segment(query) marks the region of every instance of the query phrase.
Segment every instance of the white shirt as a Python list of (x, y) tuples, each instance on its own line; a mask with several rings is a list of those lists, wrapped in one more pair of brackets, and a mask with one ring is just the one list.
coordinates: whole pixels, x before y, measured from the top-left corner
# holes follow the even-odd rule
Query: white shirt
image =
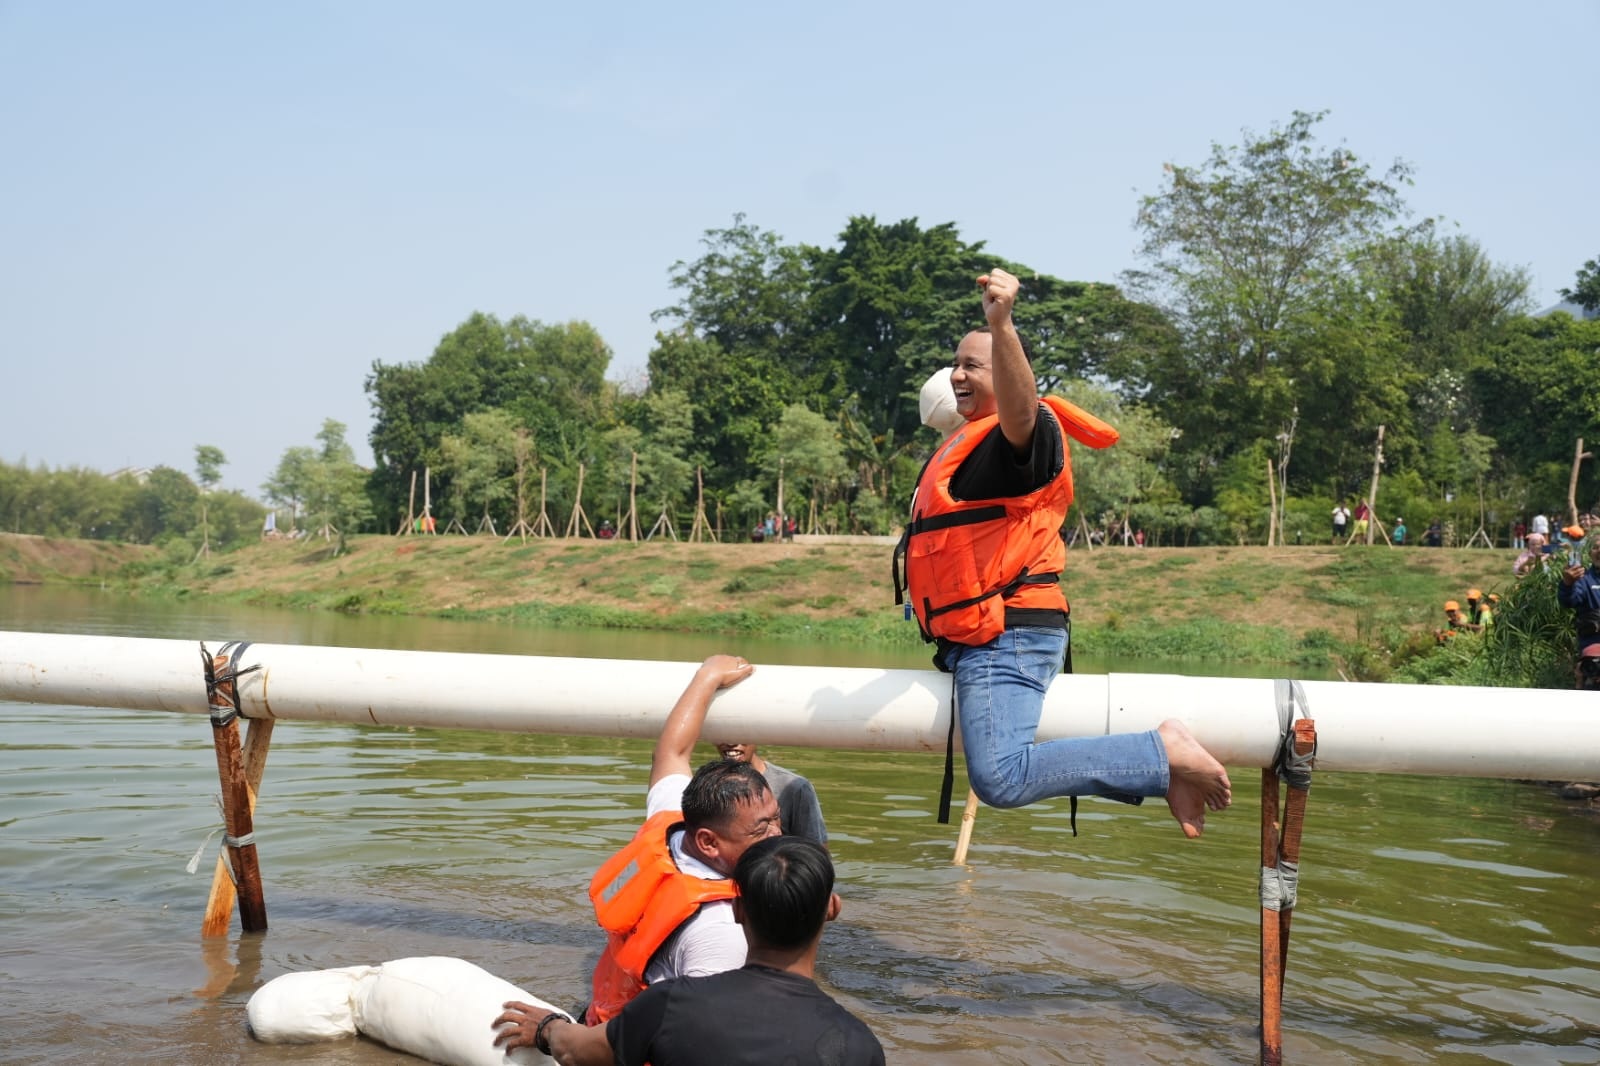
[[(644, 978), (650, 984), (680, 976), (705, 976), (741, 968), (745, 964), (747, 945), (743, 930), (734, 920), (731, 900), (718, 900), (706, 904), (663, 943), (646, 967)], [(688, 774), (667, 775), (650, 789), (647, 798), (647, 819), (663, 811), (681, 809), (682, 795), (690, 780)], [(669, 849), (680, 871), (708, 880), (727, 880), (724, 876), (684, 850), (685, 830), (678, 830), (669, 836)]]
[(1531, 528), (1531, 532), (1544, 536), (1548, 538), (1549, 532), (1549, 521), (1547, 516), (1543, 514), (1536, 514), (1532, 520)]

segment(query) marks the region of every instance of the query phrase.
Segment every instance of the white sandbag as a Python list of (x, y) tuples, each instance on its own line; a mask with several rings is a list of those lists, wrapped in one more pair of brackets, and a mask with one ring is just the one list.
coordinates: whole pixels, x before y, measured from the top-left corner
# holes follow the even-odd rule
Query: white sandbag
[(448, 957), (416, 957), (385, 962), (359, 979), (353, 1000), (357, 1030), (389, 1046), (449, 1066), (499, 1066), (550, 1063), (552, 1059), (528, 1047), (508, 1054), (493, 1044), (496, 1034), (493, 1023), (507, 1001), (520, 1000), (541, 1009), (571, 1016), (527, 992), (465, 960)]
[(354, 1012), (354, 999), (358, 979), (374, 971), (373, 966), (354, 966), (342, 968), (284, 974), (266, 983), (252, 995), (247, 1005), (248, 1027), (257, 1040), (267, 1043), (309, 1043), (356, 1035), (357, 1027)]

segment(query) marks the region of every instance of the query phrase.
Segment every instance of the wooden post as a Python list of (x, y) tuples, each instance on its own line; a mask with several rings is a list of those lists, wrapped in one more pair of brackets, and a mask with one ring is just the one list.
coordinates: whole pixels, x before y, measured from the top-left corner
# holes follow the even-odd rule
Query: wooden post
[(1365, 541), (1368, 546), (1373, 545), (1375, 533), (1373, 519), (1376, 514), (1380, 473), (1383, 460), (1383, 442), (1385, 427), (1381, 424), (1378, 428), (1373, 468), (1369, 493), (1365, 501), (1369, 513)]
[(1276, 487), (1276, 480), (1272, 461), (1269, 457), (1267, 461), (1267, 478), (1269, 489), (1269, 526), (1266, 545), (1271, 548), (1274, 544), (1274, 537), (1277, 530), (1278, 509)]
[(579, 536), (580, 527), (587, 530), (590, 537), (595, 535), (583, 508), (582, 501), (585, 476), (585, 467), (583, 463), (579, 463), (575, 501), (565, 536), (571, 538)]
[(627, 535), (629, 540), (637, 542), (640, 538), (640, 534), (637, 515), (636, 497), (637, 483), (637, 452), (631, 452), (629, 499), (629, 507), (626, 519)]
[(961, 865), (965, 864), (978, 810), (979, 801), (975, 791), (970, 786), (962, 816), (957, 846), (953, 859), (953, 865)]
[(246, 646), (229, 642), (213, 658), (202, 643), (201, 648), (221, 789), (225, 828), (224, 842), (238, 896), (241, 927), (244, 932), (263, 932), (267, 927), (263, 891), (253, 833), (251, 792), (239, 740), (238, 720), (240, 713), (236, 682), (242, 671), (231, 665)]
[(1591, 458), (1593, 454), (1583, 451), (1584, 441), (1580, 436), (1576, 441), (1575, 456), (1570, 473), (1568, 498), (1570, 519), (1570, 524), (1577, 524), (1579, 515), (1576, 500), (1576, 489), (1581, 463), (1584, 459)]
[[(776, 498), (776, 513), (778, 521), (781, 527), (785, 517), (784, 482), (784, 458), (780, 455), (778, 461), (778, 472)], [(779, 531), (779, 540), (782, 541), (782, 531), (780, 527)]]
[(1262, 866), (1264, 879), (1270, 872), (1278, 889), (1276, 894), (1263, 891), (1261, 922), (1261, 1033), (1260, 1062), (1265, 1066), (1279, 1066), (1282, 1061), (1282, 1002), (1293, 913), (1295, 909), (1303, 829), (1311, 777), (1310, 760), (1316, 749), (1315, 721), (1304, 717), (1295, 722), (1287, 742), (1294, 759), (1282, 764), (1285, 793), (1280, 824), (1279, 773), (1276, 768), (1262, 770), (1263, 788), (1261, 822)]
[(425, 466), (424, 473), (424, 501), (422, 515), (423, 523), (422, 532), (426, 534), (434, 534), (431, 511), (431, 469)]
[[(226, 936), (237, 895), (237, 891), (225, 857), (219, 851), (202, 929), (202, 937)], [(253, 815), (275, 724), (273, 719), (253, 719), (249, 723), (244, 744), (244, 770), (253, 825)]]
[(411, 534), (414, 517), (415, 494), (417, 474), (414, 469), (411, 474), (407, 513), (396, 535), (404, 536)]

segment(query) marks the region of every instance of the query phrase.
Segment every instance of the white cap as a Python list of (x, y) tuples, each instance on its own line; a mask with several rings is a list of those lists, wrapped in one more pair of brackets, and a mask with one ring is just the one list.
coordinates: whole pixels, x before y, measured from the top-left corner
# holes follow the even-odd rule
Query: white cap
[(945, 367), (936, 371), (923, 386), (920, 393), (919, 410), (922, 423), (945, 435), (950, 434), (964, 424), (965, 418), (957, 411), (955, 395), (951, 383), (952, 368)]

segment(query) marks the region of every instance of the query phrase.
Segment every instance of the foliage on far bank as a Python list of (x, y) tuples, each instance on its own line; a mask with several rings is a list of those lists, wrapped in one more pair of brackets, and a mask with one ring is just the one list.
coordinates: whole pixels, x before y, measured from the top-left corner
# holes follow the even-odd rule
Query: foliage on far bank
[[(357, 536), (339, 556), (332, 540), (270, 541), (198, 563), (159, 559), (124, 574), (131, 590), (147, 595), (215, 598), (300, 609), (499, 620), (515, 625), (691, 631), (916, 647), (921, 639), (893, 602), (886, 546), (857, 544), (640, 543), (446, 536)], [(1075, 647), (1085, 655), (1285, 664), (1321, 668), (1337, 664), (1352, 678), (1380, 679), (1395, 667), (1389, 652), (1422, 635), (1429, 641), (1445, 598), (1460, 598), (1470, 584), (1499, 592), (1510, 559), (1498, 551), (1311, 545), (1298, 548), (1076, 549), (1070, 552), (1065, 587), (1073, 608)]]
[(1474, 686), (1565, 689), (1574, 686), (1575, 612), (1560, 605), (1557, 595), (1560, 584), (1560, 568), (1553, 562), (1539, 566), (1507, 586), (1495, 614), (1494, 625), (1482, 633), (1460, 633), (1427, 653), (1414, 655), (1395, 670), (1393, 680), (1410, 682)]

